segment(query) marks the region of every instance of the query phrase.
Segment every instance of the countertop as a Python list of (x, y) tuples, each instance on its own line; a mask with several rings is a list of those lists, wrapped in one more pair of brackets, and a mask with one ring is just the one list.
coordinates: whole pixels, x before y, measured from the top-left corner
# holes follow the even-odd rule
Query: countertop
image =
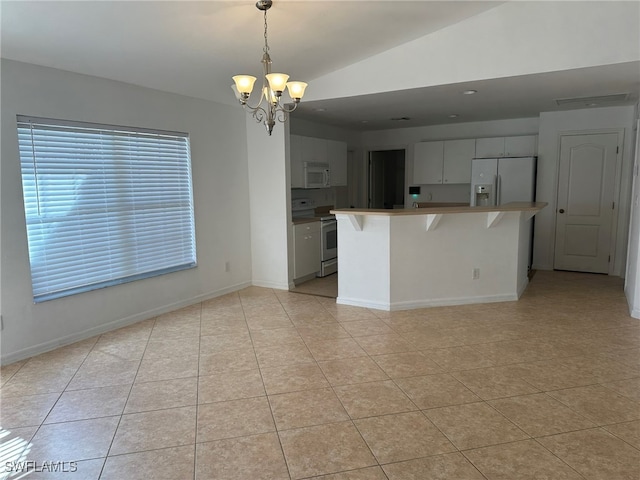
[(496, 206), (444, 206), (421, 208), (389, 209), (343, 209), (331, 210), (331, 214), (358, 215), (369, 215), (392, 216), (441, 214), (471, 213), (492, 212), (525, 211), (538, 211), (547, 206), (547, 202), (512, 202), (507, 204)]
[(333, 205), (326, 205), (324, 206), (314, 207), (314, 211), (315, 217), (304, 217), (292, 218), (292, 224), (295, 225), (314, 222), (319, 221), (322, 216), (327, 216), (334, 207)]
[(319, 217), (307, 217), (303, 218), (293, 218), (291, 222), (295, 225), (307, 223), (317, 222), (321, 221)]
[[(427, 208), (444, 207), (448, 207), (469, 206), (468, 202), (464, 203), (454, 202), (417, 202), (417, 208)], [(410, 208), (415, 208), (414, 206)]]

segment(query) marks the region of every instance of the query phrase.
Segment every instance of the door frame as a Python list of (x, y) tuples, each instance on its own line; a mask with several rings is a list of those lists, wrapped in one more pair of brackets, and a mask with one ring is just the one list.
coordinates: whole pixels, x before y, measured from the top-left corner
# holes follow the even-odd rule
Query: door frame
[(554, 214), (553, 218), (552, 268), (555, 263), (555, 255), (557, 227), (558, 205), (558, 198), (560, 187), (560, 169), (562, 138), (566, 136), (575, 136), (605, 134), (617, 134), (619, 148), (616, 155), (616, 160), (614, 180), (614, 192), (613, 196), (615, 204), (610, 233), (610, 259), (608, 267), (608, 275), (613, 275), (617, 249), (618, 218), (620, 211), (620, 193), (621, 195), (622, 166), (624, 154), (624, 128), (616, 128), (612, 129), (601, 129), (571, 130), (558, 132), (557, 141), (555, 179)]

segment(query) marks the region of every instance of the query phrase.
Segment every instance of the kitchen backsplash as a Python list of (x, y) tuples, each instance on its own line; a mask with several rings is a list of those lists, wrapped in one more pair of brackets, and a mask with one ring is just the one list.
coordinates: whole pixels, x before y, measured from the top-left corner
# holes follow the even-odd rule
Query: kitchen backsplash
[(291, 189), (291, 198), (294, 199), (304, 198), (312, 200), (317, 205), (333, 205), (337, 208), (347, 208), (348, 204), (347, 187), (330, 187), (332, 188), (318, 189)]
[(454, 184), (450, 185), (420, 185), (421, 189), (421, 195), (408, 195), (408, 187), (406, 187), (405, 205), (410, 205), (414, 202), (457, 202), (468, 203), (470, 200), (470, 184)]

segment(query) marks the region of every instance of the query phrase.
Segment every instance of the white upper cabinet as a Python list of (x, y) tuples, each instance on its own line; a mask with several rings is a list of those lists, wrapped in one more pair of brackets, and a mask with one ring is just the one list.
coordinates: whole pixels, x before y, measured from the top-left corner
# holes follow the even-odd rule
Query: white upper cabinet
[(471, 161), (475, 155), (475, 139), (464, 139), (460, 140), (444, 141), (443, 183), (458, 184), (470, 183), (471, 179)]
[(291, 134), (290, 139), (291, 183), (291, 188), (304, 188), (304, 162), (323, 163), (328, 163), (330, 166), (330, 182), (331, 186), (347, 186), (347, 144), (346, 142), (296, 135)]
[(328, 161), (330, 165), (330, 182), (331, 186), (347, 186), (347, 143), (345, 142), (332, 140), (327, 140), (327, 151)]
[(493, 138), (480, 138), (476, 139), (476, 158), (487, 158), (504, 157), (504, 148), (505, 144), (504, 139), (506, 137), (495, 137)]
[(516, 157), (533, 156), (537, 155), (537, 147), (538, 135), (531, 135), (529, 136), (521, 136), (505, 137), (505, 157)]
[(327, 148), (327, 141), (324, 139), (303, 136), (301, 139), (302, 161), (305, 162), (328, 163)]
[(464, 139), (462, 140), (453, 140), (416, 143), (414, 147), (413, 184), (451, 184), (470, 183), (471, 171), (471, 161), (475, 153), (475, 139)]
[(482, 138), (476, 139), (476, 150), (475, 154), (476, 158), (516, 157), (533, 156), (537, 154), (537, 135), (530, 135), (528, 136), (494, 137), (490, 138)]
[(442, 174), (444, 154), (444, 141), (435, 141), (433, 142), (422, 142), (414, 144), (413, 184), (442, 184)]

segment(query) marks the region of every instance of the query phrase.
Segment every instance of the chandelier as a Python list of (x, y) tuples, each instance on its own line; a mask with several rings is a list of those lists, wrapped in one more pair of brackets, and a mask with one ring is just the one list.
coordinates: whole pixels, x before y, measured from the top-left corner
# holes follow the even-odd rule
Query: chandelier
[[(232, 87), (241, 105), (252, 114), (258, 123), (263, 122), (269, 135), (271, 135), (276, 119), (281, 122), (286, 122), (289, 113), (295, 110), (304, 94), (307, 83), (296, 81), (288, 81), (289, 75), (281, 73), (271, 73), (271, 61), (267, 36), (267, 11), (272, 5), (272, 0), (259, 0), (256, 4), (257, 8), (264, 12), (264, 44), (262, 61), (263, 69), (262, 87), (259, 100), (255, 106), (251, 106), (248, 101), (257, 77), (246, 75), (237, 75), (232, 77), (235, 83)], [(288, 106), (281, 103), (283, 92), (287, 86), (289, 94), (294, 103)]]

